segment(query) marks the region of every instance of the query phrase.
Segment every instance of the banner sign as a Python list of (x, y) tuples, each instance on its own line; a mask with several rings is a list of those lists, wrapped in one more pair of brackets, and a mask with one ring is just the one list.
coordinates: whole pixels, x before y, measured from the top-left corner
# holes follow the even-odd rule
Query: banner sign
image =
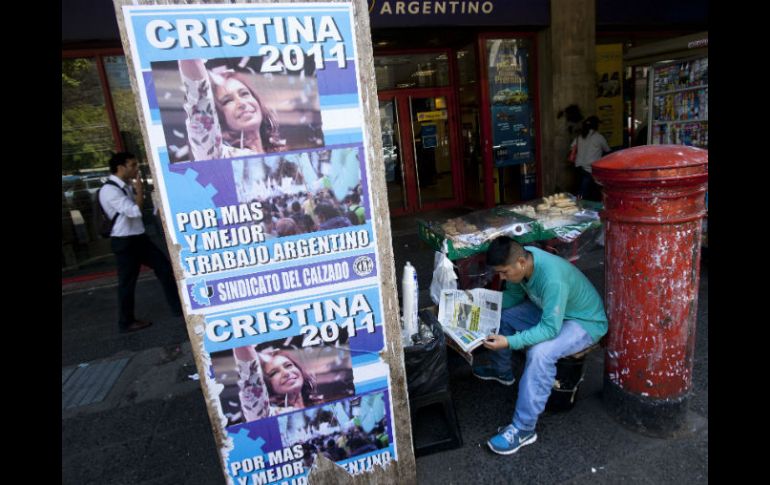
[(247, 3), (243, 4), (125, 5), (121, 7), (146, 128), (155, 178), (169, 238), (177, 250), (175, 268), (181, 268), (187, 316), (199, 317), (195, 332), (203, 343), (198, 356), (208, 369), (201, 381), (222, 427), (217, 435), (227, 480), (232, 484), (304, 483), (317, 455), (322, 454), (356, 476), (397, 459), (389, 367), (380, 355), (386, 348), (376, 228), (372, 221), (370, 171), (356, 43), (356, 27), (351, 3)]
[(598, 131), (606, 138), (608, 145), (612, 148), (620, 148), (623, 144), (623, 97), (622, 93), (623, 77), (623, 44), (603, 44), (596, 46), (597, 84), (597, 96), (596, 100), (597, 110), (597, 115), (600, 121)]
[(500, 167), (530, 162), (534, 160), (531, 125), (532, 121), (531, 101), (528, 89), (528, 49), (518, 45), (515, 39), (487, 40), (488, 64), (488, 79), (492, 121), (494, 162), (496, 167)]

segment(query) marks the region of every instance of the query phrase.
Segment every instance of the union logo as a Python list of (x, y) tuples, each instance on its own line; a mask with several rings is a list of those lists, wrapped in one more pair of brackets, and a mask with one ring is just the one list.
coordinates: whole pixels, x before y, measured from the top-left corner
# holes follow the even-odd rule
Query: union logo
[(362, 256), (355, 259), (353, 266), (354, 272), (359, 276), (366, 276), (372, 273), (374, 266), (373, 260), (368, 256)]

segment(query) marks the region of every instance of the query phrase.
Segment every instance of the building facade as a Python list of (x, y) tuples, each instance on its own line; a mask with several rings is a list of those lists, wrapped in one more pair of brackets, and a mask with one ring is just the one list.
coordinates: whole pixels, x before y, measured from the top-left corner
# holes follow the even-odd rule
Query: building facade
[[(630, 49), (707, 30), (706, 0), (632, 2), (605, 0), (369, 0), (387, 187), (391, 214), (396, 216), (455, 206), (486, 207), (517, 202), (560, 191), (573, 191), (576, 177), (565, 158), (574, 133), (566, 108), (576, 105), (584, 117), (596, 113), (602, 121), (601, 130), (614, 149), (631, 146), (643, 122), (639, 86), (647, 81), (643, 64), (622, 60)], [(147, 161), (112, 2), (108, 0), (62, 0), (62, 191), (63, 273), (109, 258), (108, 241), (99, 239), (93, 226), (94, 195), (107, 173), (106, 164), (111, 151), (128, 150)], [(161, 230), (149, 206), (145, 221), (150, 229)]]

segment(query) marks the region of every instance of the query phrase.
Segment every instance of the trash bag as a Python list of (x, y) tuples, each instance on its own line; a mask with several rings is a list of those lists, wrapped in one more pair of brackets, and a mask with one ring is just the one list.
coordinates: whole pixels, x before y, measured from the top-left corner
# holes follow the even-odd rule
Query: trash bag
[(426, 344), (408, 346), (404, 348), (405, 367), (406, 373), (408, 392), (410, 399), (427, 394), (449, 390), (449, 376), (444, 335), (437, 318), (430, 310), (421, 310), (418, 315), (421, 321), (429, 325), (435, 338)]
[(430, 288), (430, 295), (434, 304), (438, 305), (439, 303), (442, 290), (446, 289), (457, 290), (457, 276), (455, 273), (453, 264), (446, 254), (446, 241), (444, 241), (444, 252), (435, 252), (434, 265), (434, 269), (433, 276)]

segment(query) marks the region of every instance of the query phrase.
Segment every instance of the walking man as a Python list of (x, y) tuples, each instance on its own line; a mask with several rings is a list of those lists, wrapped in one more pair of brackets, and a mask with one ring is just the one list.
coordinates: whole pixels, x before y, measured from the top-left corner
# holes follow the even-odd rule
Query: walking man
[(110, 180), (118, 186), (106, 184), (99, 190), (98, 200), (110, 221), (117, 215), (111, 233), (111, 248), (117, 259), (118, 276), (119, 328), (121, 332), (131, 332), (151, 326), (151, 322), (136, 319), (134, 314), (135, 300), (135, 290), (142, 263), (153, 269), (162, 286), (167, 301), (174, 315), (181, 316), (182, 310), (177, 287), (170, 262), (166, 256), (154, 245), (146, 234), (142, 219), (143, 187), (136, 158), (132, 153), (122, 152), (113, 155), (109, 162)]

